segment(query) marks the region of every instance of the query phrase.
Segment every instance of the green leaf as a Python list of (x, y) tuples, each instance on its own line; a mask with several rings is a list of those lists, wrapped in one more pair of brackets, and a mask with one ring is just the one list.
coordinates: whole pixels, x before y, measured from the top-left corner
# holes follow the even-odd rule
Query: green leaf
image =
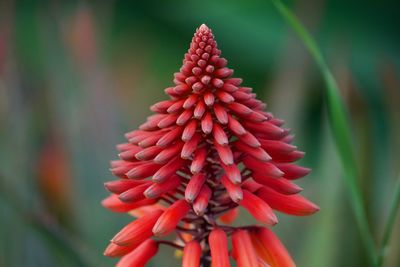
[(321, 53), (312, 37), (293, 13), (279, 0), (270, 0), (282, 16), (298, 35), (306, 47), (317, 64), (323, 76), (326, 86), (326, 91), (327, 107), (329, 115), (329, 124), (334, 137), (336, 148), (340, 157), (344, 172), (346, 185), (349, 191), (350, 199), (354, 214), (368, 258), (370, 266), (376, 266), (377, 260), (377, 256), (376, 249), (372, 234), (369, 227), (361, 192), (360, 187), (357, 180), (358, 174), (352, 143), (350, 128), (344, 104), (339, 93), (338, 86)]

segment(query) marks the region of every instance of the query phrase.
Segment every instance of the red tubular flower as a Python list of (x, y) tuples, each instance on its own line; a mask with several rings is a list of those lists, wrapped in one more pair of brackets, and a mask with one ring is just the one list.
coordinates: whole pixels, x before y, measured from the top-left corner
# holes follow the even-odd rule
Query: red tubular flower
[(121, 259), (116, 266), (117, 267), (142, 267), (157, 253), (158, 249), (158, 243), (153, 240), (149, 239), (148, 240), (144, 242), (138, 247), (128, 254), (121, 258)]
[(202, 252), (202, 250), (200, 244), (196, 241), (191, 241), (186, 244), (183, 252), (182, 267), (199, 267), (200, 265), (200, 260)]
[[(232, 227), (219, 222), (230, 224), (238, 215), (238, 207), (242, 206), (258, 221), (268, 226), (275, 225), (278, 221), (273, 209), (293, 215), (308, 215), (317, 211), (319, 207), (297, 194), (303, 190), (291, 181), (307, 175), (310, 170), (292, 163), (305, 155), (291, 144), (293, 137), (288, 129), (282, 128), (283, 122), (264, 110), (266, 105), (257, 99), (251, 88), (241, 86), (242, 79), (232, 77), (234, 71), (226, 67), (228, 61), (222, 57), (211, 30), (203, 24), (196, 32), (179, 72), (174, 74), (174, 86), (164, 89), (170, 99), (155, 104), (150, 108), (155, 114), (151, 116), (138, 129), (124, 135), (129, 142), (117, 146), (120, 160), (111, 161), (111, 172), (120, 179), (104, 184), (112, 194), (102, 202), (104, 206), (115, 212), (126, 212), (138, 216), (137, 220), (125, 227), (115, 236), (105, 252), (106, 256), (117, 257), (123, 256), (118, 266), (142, 266), (157, 252), (157, 244), (171, 245), (175, 248), (184, 250), (183, 266), (200, 266), (229, 267), (229, 238), (232, 234), (232, 255), (237, 261), (239, 266), (293, 266), (289, 255), (276, 237), (269, 230), (255, 226)], [(174, 232), (178, 233), (175, 243), (160, 238)]]
[(252, 244), (258, 256), (270, 266), (273, 267), (294, 267), (295, 264), (286, 249), (274, 233), (266, 228), (260, 228), (254, 228), (250, 233)]
[(256, 253), (252, 244), (249, 233), (245, 230), (236, 230), (232, 235), (232, 246), (233, 246), (232, 250), (234, 255), (232, 256), (235, 258), (238, 267), (258, 267), (259, 264)]
[(208, 239), (211, 253), (211, 259), (212, 267), (228, 267), (230, 266), (229, 262), (228, 249), (228, 240), (226, 234), (223, 230), (217, 228), (213, 230), (212, 230), (210, 234)]

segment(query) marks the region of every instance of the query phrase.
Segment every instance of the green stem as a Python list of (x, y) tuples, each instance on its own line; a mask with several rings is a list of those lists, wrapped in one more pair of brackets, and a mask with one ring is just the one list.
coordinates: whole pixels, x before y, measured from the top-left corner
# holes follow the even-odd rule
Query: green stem
[(352, 148), (352, 144), (349, 124), (347, 120), (347, 116), (343, 102), (339, 93), (338, 86), (328, 66), (314, 40), (295, 15), (279, 0), (270, 0), (282, 16), (298, 35), (306, 47), (317, 64), (322, 74), (326, 84), (326, 93), (327, 105), (329, 116), (329, 123), (333, 134), (336, 147), (341, 160), (345, 175), (345, 181), (348, 188), (352, 206), (360, 233), (369, 261), (370, 266), (376, 266), (377, 260), (377, 255), (376, 248), (368, 222), (361, 191), (357, 180), (358, 174), (354, 152)]
[(388, 220), (384, 228), (383, 236), (379, 254), (378, 257), (378, 262), (377, 266), (379, 267), (383, 266), (384, 259), (387, 254), (388, 254), (389, 250), (389, 244), (390, 238), (392, 234), (396, 217), (398, 209), (400, 205), (400, 175), (399, 175), (397, 180), (396, 185), (394, 192), (394, 196), (390, 207)]

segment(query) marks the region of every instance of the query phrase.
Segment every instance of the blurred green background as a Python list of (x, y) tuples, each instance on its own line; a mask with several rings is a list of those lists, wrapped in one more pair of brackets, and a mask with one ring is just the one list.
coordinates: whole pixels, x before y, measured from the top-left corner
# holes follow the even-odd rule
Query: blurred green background
[[(295, 144), (308, 153), (302, 163), (313, 168), (312, 174), (299, 182), (307, 196), (321, 207), (321, 211), (312, 217), (295, 218), (279, 214), (280, 223), (274, 228), (300, 267), (366, 266), (366, 257), (350, 206), (341, 168), (328, 126), (323, 94), (325, 85), (316, 66), (300, 41), (268, 1), (116, 1), (0, 1), (0, 267), (39, 266), (111, 266), (115, 261), (102, 256), (102, 252), (111, 237), (131, 219), (128, 215), (110, 213), (99, 204), (107, 194), (102, 183), (113, 179), (108, 170), (108, 162), (116, 157), (115, 145), (124, 141), (123, 134), (135, 128), (150, 114), (149, 105), (166, 98), (163, 89), (171, 85), (173, 72), (177, 72), (195, 29), (203, 22), (212, 28), (224, 56), (237, 77), (243, 77), (245, 85), (253, 88), (275, 116), (284, 119), (296, 135)], [(316, 38), (340, 87), (351, 121), (354, 145), (361, 174), (359, 178), (371, 227), (377, 244), (381, 238), (396, 177), (400, 170), (400, 58), (399, 5), (397, 1), (306, 0), (286, 2)], [(400, 228), (397, 222), (385, 266), (400, 267)], [(179, 259), (173, 258), (173, 250), (164, 247), (149, 266), (180, 266)], [(248, 224), (252, 222), (249, 216), (242, 216), (240, 223)]]

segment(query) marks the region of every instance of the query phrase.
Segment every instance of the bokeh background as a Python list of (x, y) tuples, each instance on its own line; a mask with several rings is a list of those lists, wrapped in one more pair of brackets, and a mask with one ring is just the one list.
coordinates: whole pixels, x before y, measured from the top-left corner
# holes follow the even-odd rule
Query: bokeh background
[[(324, 84), (318, 69), (300, 41), (268, 1), (186, 1), (48, 1), (0, 1), (0, 267), (39, 266), (111, 266), (116, 262), (101, 255), (108, 241), (121, 227), (131, 220), (128, 215), (110, 213), (99, 204), (106, 195), (103, 182), (113, 179), (107, 167), (109, 160), (116, 158), (115, 144), (122, 142), (124, 133), (137, 127), (150, 114), (149, 105), (166, 98), (163, 89), (171, 85), (173, 73), (178, 70), (195, 29), (203, 22), (212, 28), (220, 48), (238, 77), (242, 77), (246, 86), (252, 87), (275, 115), (284, 119), (296, 135), (295, 144), (308, 153), (301, 163), (314, 169), (313, 173), (298, 183), (305, 188), (304, 195), (320, 205), (321, 211), (312, 217), (294, 218), (279, 214), (280, 222), (275, 229), (300, 267), (365, 266), (366, 258), (351, 209), (342, 171), (329, 130), (324, 99)], [(400, 58), (399, 5), (397, 1), (306, 0), (286, 2), (315, 37), (337, 80), (351, 120), (354, 145), (361, 174), (359, 178), (369, 219), (377, 244), (381, 238), (396, 177), (400, 170)], [(397, 222), (385, 267), (400, 267), (400, 228)], [(172, 249), (163, 247), (149, 266), (181, 266)], [(250, 223), (251, 219), (243, 212), (240, 223)]]

